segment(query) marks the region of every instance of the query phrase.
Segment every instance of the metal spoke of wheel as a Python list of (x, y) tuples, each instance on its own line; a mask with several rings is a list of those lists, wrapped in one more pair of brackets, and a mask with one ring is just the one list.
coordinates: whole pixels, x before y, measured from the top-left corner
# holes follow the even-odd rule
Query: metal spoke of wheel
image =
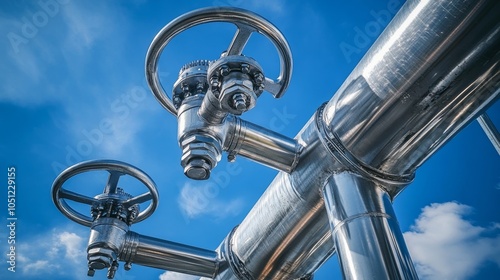
[(59, 192), (59, 198), (62, 199), (67, 199), (80, 203), (91, 205), (99, 201), (95, 200), (97, 199), (80, 194), (64, 189), (61, 188)]
[(129, 207), (135, 204), (140, 204), (148, 201), (152, 199), (152, 194), (149, 192), (147, 192), (133, 198), (126, 200), (128, 201), (123, 202), (123, 205), (128, 208)]
[(256, 29), (250, 26), (243, 24), (235, 24), (238, 28), (229, 47), (227, 51), (227, 55), (241, 55), (243, 50), (246, 45), (252, 34), (252, 33), (256, 31)]
[(122, 175), (125, 175), (123, 173), (111, 170), (107, 172), (109, 172), (110, 173), (107, 183), (103, 192), (106, 193), (116, 193), (117, 186), (119, 179)]

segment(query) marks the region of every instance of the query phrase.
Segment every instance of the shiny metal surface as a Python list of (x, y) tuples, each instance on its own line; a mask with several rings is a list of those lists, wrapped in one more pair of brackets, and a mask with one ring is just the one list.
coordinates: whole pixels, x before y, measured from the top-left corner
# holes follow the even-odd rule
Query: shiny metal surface
[(499, 155), (500, 155), (500, 134), (493, 123), (489, 117), (486, 113), (484, 113), (479, 116), (477, 120), (487, 136)]
[(124, 261), (146, 266), (194, 275), (213, 278), (219, 266), (220, 261), (215, 251), (207, 250), (155, 238), (142, 235), (129, 231), (127, 234), (125, 244), (119, 258)]
[(236, 117), (228, 118), (229, 128), (224, 142), (223, 149), (229, 153), (228, 159), (232, 161), (236, 155), (241, 155), (248, 158), (265, 165), (288, 173), (292, 171), (296, 165), (302, 148), (295, 140), (247, 121), (241, 119)]
[[(151, 201), (147, 208), (140, 212), (138, 216), (134, 219), (133, 223), (139, 222), (147, 218), (156, 210), (159, 200), (159, 195), (155, 184), (151, 178), (143, 171), (129, 164), (123, 162), (111, 160), (92, 160), (79, 163), (72, 166), (63, 171), (54, 181), (51, 192), (53, 201), (57, 208), (66, 216), (70, 219), (82, 225), (90, 227), (92, 224), (93, 218), (87, 215), (82, 214), (73, 209), (67, 204), (66, 199), (91, 206), (95, 204), (99, 204), (101, 200), (107, 200), (110, 196), (114, 197), (117, 192), (117, 184), (120, 176), (125, 175), (129, 175), (137, 179), (145, 185), (149, 191), (138, 196), (119, 201), (126, 208), (130, 207), (135, 204), (140, 204), (149, 201)], [(105, 196), (97, 196), (93, 198), (67, 190), (62, 187), (67, 180), (75, 175), (94, 170), (104, 170), (110, 173), (108, 181), (103, 191)]]
[[(243, 221), (223, 243), (218, 250), (227, 245), (238, 260), (226, 270), (221, 270), (216, 279), (238, 279), (236, 271), (245, 271), (254, 279), (292, 279), (310, 275), (335, 251), (321, 194), (320, 188), (332, 174), (348, 170), (353, 171), (359, 166), (372, 175), (390, 178), (410, 178), (418, 167), (450, 138), (498, 99), (499, 87), (498, 71), (499, 55), (498, 16), (500, 7), (498, 1), (408, 1), (403, 7), (327, 105), (318, 126), (312, 118), (295, 139), (304, 147), (295, 170), (290, 175), (281, 171)], [(350, 155), (356, 160), (355, 165), (346, 165), (333, 157), (334, 153), (324, 140), (333, 134), (338, 141), (336, 153)], [(403, 184), (388, 189), (390, 197), (396, 196), (403, 188)], [(322, 121), (327, 129), (323, 135), (320, 131)], [(381, 226), (391, 226), (382, 221)]]
[(344, 279), (418, 279), (417, 275), (410, 256), (405, 244), (403, 236), (392, 207), (390, 196), (381, 186), (373, 181), (351, 172), (341, 172), (332, 176), (325, 185), (323, 189), (325, 204), (329, 219), (333, 237)]
[[(287, 172), (291, 172), (297, 164), (301, 146), (293, 139), (249, 122), (230, 114), (224, 117), (221, 123), (208, 123), (200, 113), (203, 104), (209, 95), (198, 94), (186, 98), (178, 110), (178, 137), (179, 145), (183, 153), (181, 161), (185, 174), (190, 178), (199, 180), (208, 179), (212, 170), (221, 159), (221, 151), (228, 151), (228, 160), (233, 161), (236, 155), (241, 155), (270, 167)], [(191, 163), (202, 159), (196, 166)]]
[(368, 166), (390, 174), (411, 174), (431, 155), (466, 124), (475, 118), (498, 97), (499, 75), (500, 25), (498, 20), (500, 5), (499, 1), (408, 1), (363, 58), (336, 93), (325, 109), (325, 121), (332, 132), (337, 135), (347, 150)]
[(118, 255), (125, 242), (125, 236), (129, 229), (129, 226), (124, 222), (116, 218), (99, 218), (92, 224), (87, 249), (88, 269), (88, 276), (93, 276), (96, 270), (108, 268), (108, 278), (112, 279), (118, 267)]
[(264, 82), (265, 90), (273, 94), (274, 97), (278, 98), (282, 96), (288, 87), (291, 77), (292, 69), (292, 60), (290, 48), (284, 37), (276, 27), (260, 16), (248, 11), (232, 7), (214, 7), (210, 8), (200, 9), (183, 15), (173, 20), (162, 29), (153, 40), (147, 52), (145, 69), (147, 82), (154, 95), (164, 108), (174, 115), (177, 115), (177, 110), (172, 101), (165, 92), (158, 77), (158, 61), (161, 54), (166, 45), (178, 34), (187, 29), (200, 24), (212, 22), (228, 22), (236, 25), (237, 31), (224, 56), (231, 55), (241, 55), (242, 52), (252, 33), (257, 32), (265, 36), (273, 42), (279, 54), (280, 64), (280, 75), (275, 79), (271, 79), (266, 77)]
[(239, 265), (239, 269), (234, 268), (236, 264), (229, 262), (230, 266), (226, 270), (221, 269), (216, 279), (238, 279), (235, 271), (245, 271), (254, 279), (299, 279), (313, 274), (316, 269), (334, 253), (334, 247), (322, 198), (320, 188), (331, 174), (342, 167), (323, 146), (320, 140), (321, 135), (318, 130), (315, 117), (313, 117), (296, 137), (296, 141), (303, 147), (298, 164), (291, 174), (280, 172), (243, 221), (221, 245), (219, 251), (226, 247), (226, 256), (229, 249)]
[(262, 93), (264, 89), (264, 77), (263, 70), (259, 63), (252, 58), (241, 55), (226, 55), (210, 64), (207, 75), (210, 85), (210, 91), (207, 92), (207, 95), (212, 95), (217, 98), (218, 107), (223, 111), (235, 115), (240, 115), (256, 106), (257, 99)]
[[(216, 252), (187, 246), (137, 234), (120, 228), (119, 223), (103, 223), (103, 227), (95, 227), (91, 240), (107, 240), (115, 247), (124, 240), (119, 255), (120, 260), (217, 279), (308, 279), (337, 250), (345, 277), (349, 279), (417, 279), (390, 202), (411, 180), (416, 169), (462, 128), (482, 113), (499, 98), (500, 24), (497, 19), (500, 12), (500, 1), (446, 0), (424, 1), (409, 0), (403, 7), (330, 101), (318, 110), (293, 140), (229, 115), (208, 112), (216, 107), (212, 101), (204, 105), (201, 98), (193, 96), (179, 107), (179, 142), (195, 134), (208, 136), (233, 156), (239, 153), (281, 170), (243, 221), (223, 241)], [(164, 28), (153, 42), (148, 52), (146, 64), (147, 79), (156, 97), (168, 111), (177, 115), (175, 107), (163, 91), (156, 72), (158, 58), (166, 44), (179, 32), (201, 23), (228, 20), (239, 28), (225, 55), (240, 54), (251, 34), (257, 31), (251, 26), (262, 23), (260, 17), (244, 18), (246, 14), (237, 9), (222, 10), (216, 8), (196, 11), (178, 18)], [(97, 200), (60, 189), (69, 174), (87, 171), (71, 169), (62, 173), (53, 185), (53, 199), (60, 210), (82, 224), (89, 221), (82, 214), (70, 212), (66, 207), (64, 198), (91, 205)], [(96, 268), (113, 262), (113, 251), (88, 251), (96, 258), (90, 261)], [(281, 34), (265, 21), (259, 31), (272, 39), (279, 50)], [(279, 97), (282, 88), (288, 86), (289, 76), (270, 84), (265, 82), (267, 90)], [(198, 138), (192, 151), (200, 152), (208, 141)], [(119, 176), (111, 174), (106, 190), (112, 190)], [(189, 174), (204, 176), (202, 163)], [(206, 114), (211, 121), (197, 113), (200, 107), (208, 108)], [(197, 155), (206, 155), (209, 148)]]

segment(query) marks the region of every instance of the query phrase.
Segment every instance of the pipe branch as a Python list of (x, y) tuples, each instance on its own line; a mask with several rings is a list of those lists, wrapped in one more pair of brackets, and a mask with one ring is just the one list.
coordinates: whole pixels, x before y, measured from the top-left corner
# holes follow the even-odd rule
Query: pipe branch
[(184, 167), (184, 172), (189, 178), (201, 180), (208, 179), (212, 170), (220, 160), (222, 151), (228, 151), (228, 161), (234, 161), (236, 155), (241, 155), (264, 165), (289, 173), (296, 167), (302, 149), (296, 140), (252, 123), (231, 114), (222, 115), (215, 113), (219, 118), (207, 120), (204, 111), (205, 105), (211, 92), (191, 96), (184, 100), (178, 111), (178, 141), (183, 153), (180, 164)]

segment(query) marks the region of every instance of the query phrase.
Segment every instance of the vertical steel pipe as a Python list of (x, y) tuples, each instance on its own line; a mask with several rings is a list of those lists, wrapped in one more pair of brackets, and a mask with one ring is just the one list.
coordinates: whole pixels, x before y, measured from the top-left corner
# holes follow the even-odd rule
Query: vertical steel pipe
[(405, 244), (403, 236), (392, 207), (390, 196), (378, 183), (351, 172), (343, 172), (334, 175), (328, 180), (323, 189), (325, 204), (331, 226), (332, 234), (344, 279), (418, 279), (416, 272)]

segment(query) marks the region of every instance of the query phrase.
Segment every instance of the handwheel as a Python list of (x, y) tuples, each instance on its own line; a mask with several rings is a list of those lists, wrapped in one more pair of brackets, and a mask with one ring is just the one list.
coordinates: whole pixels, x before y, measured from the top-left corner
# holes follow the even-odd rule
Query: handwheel
[[(147, 208), (139, 213), (139, 215), (134, 219), (133, 223), (139, 222), (149, 217), (156, 209), (158, 205), (159, 197), (156, 186), (152, 179), (145, 173), (139, 169), (131, 165), (119, 161), (109, 160), (92, 160), (79, 163), (72, 166), (63, 171), (55, 180), (52, 187), (52, 199), (58, 209), (66, 216), (70, 219), (82, 225), (91, 227), (93, 221), (92, 217), (79, 213), (68, 205), (66, 200), (70, 200), (91, 206), (100, 203), (100, 199), (120, 199), (121, 197), (117, 191), (119, 178), (124, 175), (129, 175), (137, 179), (147, 187), (148, 192), (142, 194), (134, 197), (128, 197), (124, 200), (120, 200), (120, 203), (127, 208), (136, 204), (140, 204), (152, 200)], [(93, 198), (67, 190), (62, 187), (67, 180), (75, 175), (94, 170), (105, 170), (109, 172), (109, 177), (103, 193)]]
[(165, 92), (159, 80), (158, 73), (158, 60), (163, 50), (173, 37), (187, 29), (200, 24), (214, 22), (228, 22), (236, 25), (237, 31), (223, 56), (237, 55), (241, 55), (244, 48), (252, 33), (257, 32), (265, 36), (272, 41), (279, 53), (280, 65), (280, 73), (276, 80), (266, 77), (264, 83), (264, 90), (269, 92), (276, 98), (280, 98), (286, 90), (290, 82), (292, 69), (292, 58), (290, 49), (287, 42), (284, 37), (278, 29), (268, 21), (256, 14), (242, 9), (230, 7), (217, 7), (200, 9), (183, 15), (173, 20), (162, 29), (153, 40), (148, 50), (146, 58), (146, 79), (154, 95), (164, 108), (174, 115), (177, 115), (177, 111), (171, 99)]

